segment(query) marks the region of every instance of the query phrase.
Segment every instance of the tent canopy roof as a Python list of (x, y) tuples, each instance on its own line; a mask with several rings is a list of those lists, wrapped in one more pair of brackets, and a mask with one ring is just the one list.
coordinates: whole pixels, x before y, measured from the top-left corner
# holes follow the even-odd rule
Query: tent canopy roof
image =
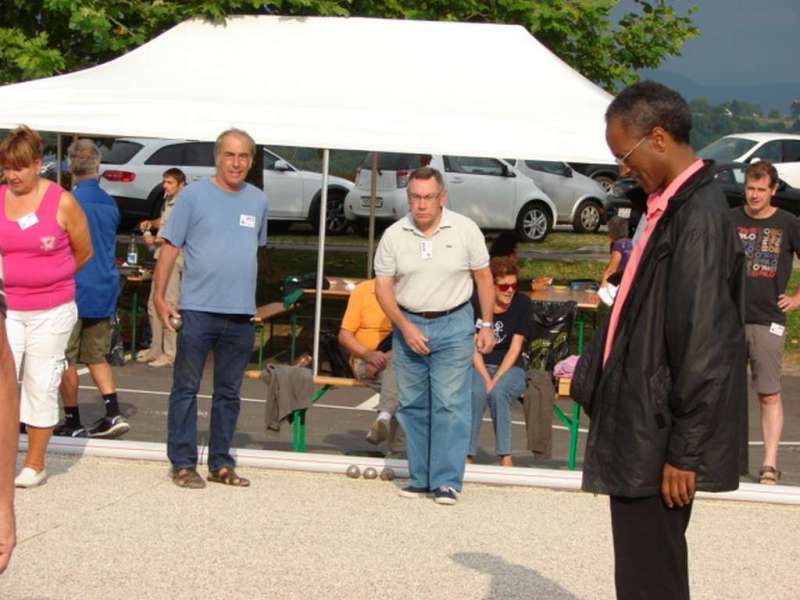
[(0, 128), (12, 128), (23, 123), (43, 131), (105, 136), (137, 136), (214, 140), (219, 132), (233, 125), (246, 130), (260, 143), (325, 148), (603, 162), (612, 158), (605, 144), (603, 115), (611, 96), (565, 64), (520, 26), (350, 18), (292, 18), (273, 16), (241, 16), (218, 25), (199, 20), (186, 21), (127, 54), (102, 65), (74, 73), (0, 87)]

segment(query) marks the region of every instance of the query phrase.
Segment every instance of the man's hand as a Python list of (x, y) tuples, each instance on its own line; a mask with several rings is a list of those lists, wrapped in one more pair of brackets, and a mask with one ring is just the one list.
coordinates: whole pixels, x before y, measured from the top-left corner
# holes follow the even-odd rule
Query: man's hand
[(778, 296), (778, 301), (777, 303), (780, 309), (784, 312), (797, 309), (800, 305), (800, 297), (783, 294)]
[(385, 368), (388, 360), (386, 355), (382, 352), (378, 350), (369, 350), (362, 357), (368, 365), (372, 366), (376, 373), (379, 372)]
[(491, 352), (495, 345), (495, 337), (494, 332), (491, 328), (481, 327), (476, 337), (476, 348), (479, 353), (483, 354), (487, 354)]
[(430, 350), (427, 344), (428, 340), (413, 323), (408, 322), (402, 327), (401, 331), (406, 344), (416, 353), (422, 355), (426, 355), (430, 354)]
[(0, 508), (0, 573), (5, 571), (10, 560), (12, 552), (16, 544), (15, 529), (15, 522), (13, 505)]
[(170, 317), (172, 316), (180, 318), (181, 316), (178, 310), (173, 306), (169, 304), (162, 298), (157, 297), (153, 299), (156, 310), (158, 316), (168, 331), (174, 332), (176, 331), (170, 322)]
[(662, 496), (667, 507), (672, 508), (676, 505), (680, 507), (688, 505), (694, 497), (695, 491), (696, 472), (679, 469), (665, 462), (662, 472)]
[(491, 392), (496, 383), (496, 381), (492, 378), (487, 378), (484, 378), (484, 383), (485, 391), (487, 395)]

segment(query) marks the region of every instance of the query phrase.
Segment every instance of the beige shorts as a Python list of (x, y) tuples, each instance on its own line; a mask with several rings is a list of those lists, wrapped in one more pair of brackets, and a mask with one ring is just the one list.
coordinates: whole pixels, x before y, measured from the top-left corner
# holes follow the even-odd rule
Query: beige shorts
[(784, 346), (784, 335), (778, 335), (770, 331), (770, 325), (752, 324), (746, 324), (746, 335), (747, 353), (754, 388), (759, 395), (772, 395), (781, 392), (781, 377)]

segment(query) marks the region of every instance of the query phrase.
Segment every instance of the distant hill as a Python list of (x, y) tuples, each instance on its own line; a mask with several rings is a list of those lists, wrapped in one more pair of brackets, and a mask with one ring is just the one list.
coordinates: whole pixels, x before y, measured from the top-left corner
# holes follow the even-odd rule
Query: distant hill
[(788, 114), (792, 101), (800, 97), (800, 81), (754, 85), (744, 82), (734, 85), (708, 85), (700, 83), (681, 75), (668, 71), (656, 70), (643, 70), (641, 74), (643, 78), (649, 78), (674, 88), (689, 100), (700, 97), (704, 97), (712, 104), (717, 104), (728, 101), (737, 100), (759, 104), (764, 112), (768, 112), (773, 109), (778, 109), (781, 113)]

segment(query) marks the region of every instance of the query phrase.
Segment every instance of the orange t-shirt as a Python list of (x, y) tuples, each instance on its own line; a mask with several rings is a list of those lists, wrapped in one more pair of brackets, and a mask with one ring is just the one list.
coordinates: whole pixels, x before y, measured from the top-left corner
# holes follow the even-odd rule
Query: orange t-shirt
[(350, 294), (346, 310), (341, 325), (342, 329), (352, 332), (358, 342), (370, 349), (376, 349), (379, 344), (392, 330), (392, 324), (379, 305), (375, 292), (375, 279), (360, 283)]

